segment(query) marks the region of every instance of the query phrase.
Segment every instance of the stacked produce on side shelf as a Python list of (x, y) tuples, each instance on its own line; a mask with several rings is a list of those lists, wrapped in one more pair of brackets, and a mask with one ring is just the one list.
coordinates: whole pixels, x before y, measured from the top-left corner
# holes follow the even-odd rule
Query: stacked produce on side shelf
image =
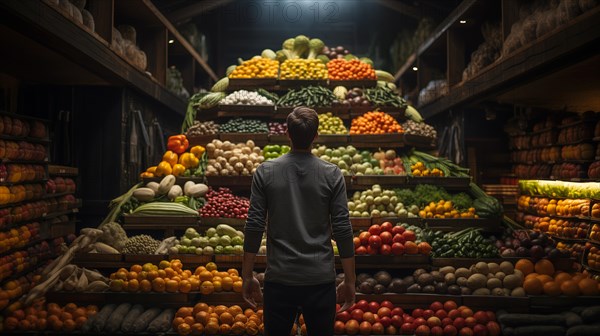
[(206, 171), (206, 176), (214, 176), (218, 175), (225, 176), (249, 175), (253, 174), (258, 165), (265, 160), (262, 149), (254, 144), (253, 140), (249, 140), (245, 143), (234, 144), (228, 141), (214, 140), (206, 146), (208, 161)]
[(223, 188), (221, 187), (216, 190), (210, 189), (206, 195), (206, 203), (200, 211), (202, 217), (209, 217), (231, 218), (246, 219), (249, 206), (249, 198), (241, 197), (235, 195), (227, 188)]
[(139, 175), (143, 178), (163, 177), (169, 175), (180, 176), (202, 176), (206, 165), (205, 150), (204, 146), (194, 146), (190, 147), (188, 138), (183, 134), (168, 137), (167, 150), (163, 155), (162, 160), (158, 165), (150, 167)]
[(218, 103), (225, 105), (274, 105), (274, 102), (256, 92), (243, 90), (239, 90), (232, 93), (227, 96)]
[(266, 57), (256, 56), (249, 60), (243, 62), (232, 70), (231, 73), (228, 73), (229, 78), (278, 78), (279, 62), (277, 61)]
[(376, 224), (370, 226), (367, 231), (360, 232), (358, 236), (353, 238), (356, 255), (378, 255), (376, 254), (397, 256), (402, 255), (414, 255), (419, 254), (427, 256), (431, 253), (432, 247), (426, 242), (416, 242), (417, 237), (414, 231), (407, 230), (402, 226), (398, 225), (394, 226), (391, 222), (385, 222), (380, 225)]
[(170, 248), (169, 251), (172, 254), (185, 254), (208, 255), (218, 254), (243, 255), (243, 246), (244, 236), (243, 232), (237, 230), (226, 224), (220, 224), (213, 228), (207, 229), (203, 237), (193, 228), (188, 228), (183, 236), (179, 239), (179, 243)]

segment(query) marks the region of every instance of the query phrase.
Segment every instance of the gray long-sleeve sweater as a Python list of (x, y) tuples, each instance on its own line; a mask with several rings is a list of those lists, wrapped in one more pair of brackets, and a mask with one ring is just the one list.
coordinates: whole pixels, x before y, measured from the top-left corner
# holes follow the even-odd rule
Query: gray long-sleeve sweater
[(335, 271), (333, 247), (330, 240), (333, 236), (336, 241), (341, 259), (354, 256), (353, 236), (349, 216), (344, 178), (338, 167), (322, 160), (307, 152), (297, 152), (293, 151), (274, 160), (262, 163), (255, 172), (253, 178), (250, 205), (245, 230), (244, 251), (254, 253), (258, 251), (265, 227), (267, 232), (267, 267), (264, 280), (289, 285), (311, 285), (335, 282)]

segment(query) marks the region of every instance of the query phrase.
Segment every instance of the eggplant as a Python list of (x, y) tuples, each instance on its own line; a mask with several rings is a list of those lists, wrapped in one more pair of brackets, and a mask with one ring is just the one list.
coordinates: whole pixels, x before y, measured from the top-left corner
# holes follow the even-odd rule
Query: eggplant
[(530, 252), (528, 249), (522, 246), (520, 246), (516, 251), (516, 255), (519, 257), (525, 257), (529, 256)]

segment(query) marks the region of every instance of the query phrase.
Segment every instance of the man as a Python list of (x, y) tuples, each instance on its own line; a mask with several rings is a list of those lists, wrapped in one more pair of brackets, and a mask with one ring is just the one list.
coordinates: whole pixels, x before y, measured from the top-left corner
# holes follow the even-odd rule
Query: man
[(337, 299), (345, 301), (340, 310), (348, 310), (355, 302), (355, 270), (353, 238), (349, 216), (344, 178), (339, 168), (312, 155), (311, 146), (317, 135), (318, 117), (314, 110), (304, 107), (296, 107), (287, 117), (288, 136), (291, 141), (292, 149), (289, 153), (260, 165), (253, 176), (250, 205), (245, 229), (244, 258), (242, 273), (244, 301), (256, 308), (256, 300), (262, 296), (258, 280), (253, 275), (254, 262), (266, 225), (267, 239), (267, 264), (264, 287), (264, 323), (266, 336), (289, 336), (298, 308), (301, 307), (309, 336), (333, 336), (336, 298), (334, 253), (331, 241), (332, 234), (337, 244), (345, 277), (344, 281), (337, 287)]

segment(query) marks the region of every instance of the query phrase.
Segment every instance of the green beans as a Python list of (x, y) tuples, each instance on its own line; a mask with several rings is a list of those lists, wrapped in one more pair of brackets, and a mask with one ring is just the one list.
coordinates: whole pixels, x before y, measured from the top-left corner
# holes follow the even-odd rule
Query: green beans
[(406, 107), (406, 101), (395, 92), (391, 89), (387, 87), (377, 87), (373, 88), (369, 88), (364, 91), (364, 95), (374, 106), (379, 107), (391, 106), (395, 107), (400, 108)]
[(253, 119), (248, 119), (236, 118), (230, 120), (223, 124), (219, 126), (219, 132), (222, 133), (268, 133), (268, 128), (266, 123), (262, 121)]
[(310, 86), (297, 89), (292, 89), (286, 94), (278, 100), (278, 106), (291, 107), (301, 106), (314, 107), (327, 107), (331, 106), (336, 98), (332, 91), (324, 87), (316, 86)]

